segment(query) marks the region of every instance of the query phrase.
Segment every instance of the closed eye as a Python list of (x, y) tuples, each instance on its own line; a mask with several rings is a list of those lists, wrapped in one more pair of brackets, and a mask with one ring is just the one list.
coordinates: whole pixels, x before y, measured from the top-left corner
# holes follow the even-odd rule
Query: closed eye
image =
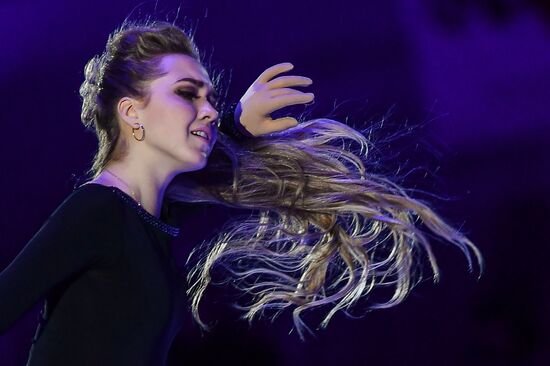
[[(176, 94), (180, 95), (186, 99), (191, 100), (200, 99), (200, 96), (194, 92), (186, 90), (176, 90)], [(218, 99), (214, 96), (213, 95), (210, 99), (209, 97), (209, 103), (216, 109), (218, 109), (218, 103), (219, 103)]]
[(199, 97), (197, 94), (191, 91), (183, 90), (176, 90), (176, 94), (181, 96), (185, 98), (186, 99), (191, 100), (198, 99)]

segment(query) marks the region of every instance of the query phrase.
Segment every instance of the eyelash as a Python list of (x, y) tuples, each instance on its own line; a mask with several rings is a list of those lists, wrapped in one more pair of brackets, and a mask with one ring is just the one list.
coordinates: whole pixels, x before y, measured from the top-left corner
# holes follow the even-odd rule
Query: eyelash
[[(199, 99), (200, 97), (196, 94), (193, 92), (185, 90), (177, 90), (176, 93), (181, 96), (182, 96), (186, 99), (190, 100)], [(217, 109), (218, 106), (216, 105), (219, 104), (215, 101), (210, 101), (212, 100), (208, 101)]]
[(176, 93), (177, 94), (184, 97), (186, 99), (192, 100), (194, 99), (198, 99), (199, 97), (198, 95), (190, 91), (182, 90), (177, 90)]

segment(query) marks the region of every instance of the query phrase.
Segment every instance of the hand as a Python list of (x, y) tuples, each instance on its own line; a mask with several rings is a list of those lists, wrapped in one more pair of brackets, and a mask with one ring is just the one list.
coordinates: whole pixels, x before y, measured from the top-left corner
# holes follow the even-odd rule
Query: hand
[[(279, 74), (291, 70), (294, 66), (290, 63), (286, 62), (271, 66), (267, 69), (257, 78), (240, 99), (235, 118), (248, 132), (255, 136), (267, 134), (296, 126), (298, 122), (294, 117), (284, 117), (273, 120), (269, 114), (284, 107), (297, 104), (304, 104), (313, 101), (314, 97), (314, 93), (305, 93), (289, 87), (294, 86), (307, 86), (313, 84), (310, 78), (299, 76), (281, 76), (271, 80), (274, 77)], [(240, 116), (238, 114), (240, 108)]]

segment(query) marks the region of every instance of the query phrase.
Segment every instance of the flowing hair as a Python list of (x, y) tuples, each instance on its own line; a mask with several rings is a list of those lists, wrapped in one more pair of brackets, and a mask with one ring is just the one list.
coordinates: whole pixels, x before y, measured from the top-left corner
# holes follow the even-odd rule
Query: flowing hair
[(409, 196), (406, 190), (386, 177), (374, 173), (376, 163), (369, 154), (373, 146), (363, 132), (332, 119), (313, 119), (281, 132), (255, 138), (240, 146), (222, 139), (220, 148), (226, 156), (225, 160), (214, 155), (205, 169), (185, 178), (190, 185), (173, 185), (169, 193), (174, 199), (220, 203), (230, 207), (253, 210), (249, 216), (231, 221), (213, 241), (193, 249), (198, 259), (188, 275), (192, 314), (203, 329), (211, 328), (200, 319), (199, 306), (206, 289), (211, 282), (215, 268), (223, 268), (229, 276), (224, 280), (253, 298), (248, 305), (235, 307), (245, 311), (243, 318), (251, 322), (256, 316), (265, 314), (265, 310), (276, 310), (273, 319), (286, 308), (293, 307), (293, 321), (302, 341), (306, 331), (312, 332), (300, 316), (305, 310), (330, 306), (320, 325), (324, 329), (336, 312), (349, 310), (360, 298), (366, 298), (377, 288), (390, 289), (389, 299), (371, 303), (369, 308), (387, 308), (400, 303), (423, 278), (422, 264), (427, 260), (434, 281), (438, 281), (439, 269), (428, 236), (456, 245), (466, 257), (469, 270), (473, 270), (475, 260), (481, 271), (482, 259), (480, 252), (470, 240), (449, 225), (426, 204)]
[[(301, 318), (303, 311), (323, 306), (330, 307), (320, 326), (325, 328), (337, 310), (345, 311), (378, 288), (390, 289), (389, 299), (371, 304), (374, 309), (399, 304), (422, 278), (422, 267), (426, 260), (436, 281), (439, 271), (428, 237), (438, 238), (454, 245), (463, 252), (472, 271), (475, 258), (481, 269), (482, 259), (478, 250), (470, 240), (449, 225), (426, 204), (409, 196), (405, 190), (383, 175), (376, 174), (370, 155), (371, 144), (363, 132), (331, 119), (307, 120), (285, 131), (250, 139), (238, 144), (222, 132), (206, 166), (202, 171), (182, 174), (175, 178), (166, 191), (166, 199), (190, 202), (211, 202), (235, 208), (250, 210), (249, 216), (229, 223), (210, 244), (196, 247), (196, 264), (188, 273), (191, 308), (194, 319), (206, 331), (210, 327), (200, 319), (199, 306), (216, 267), (226, 269), (233, 285), (252, 297), (250, 304), (240, 307), (249, 321), (269, 309), (282, 310), (293, 306), (293, 320), (301, 339), (308, 328)], [(123, 159), (127, 150), (115, 112), (116, 103), (123, 96), (148, 99), (148, 82), (162, 75), (159, 69), (161, 58), (168, 54), (185, 54), (200, 62), (200, 54), (191, 37), (174, 24), (148, 21), (144, 23), (127, 22), (110, 35), (104, 52), (92, 58), (86, 65), (84, 81), (81, 86), (82, 108), (81, 119), (85, 126), (95, 132), (98, 139), (98, 149), (88, 173), (95, 178), (102, 172), (110, 161)]]

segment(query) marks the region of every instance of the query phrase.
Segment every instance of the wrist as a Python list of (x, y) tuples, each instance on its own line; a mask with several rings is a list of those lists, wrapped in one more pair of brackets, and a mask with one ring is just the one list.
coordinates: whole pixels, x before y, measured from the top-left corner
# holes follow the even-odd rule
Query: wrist
[(255, 137), (253, 134), (248, 131), (242, 123), (241, 121), (242, 111), (242, 105), (239, 101), (235, 106), (234, 117), (234, 125), (238, 132), (244, 136), (249, 137)]

